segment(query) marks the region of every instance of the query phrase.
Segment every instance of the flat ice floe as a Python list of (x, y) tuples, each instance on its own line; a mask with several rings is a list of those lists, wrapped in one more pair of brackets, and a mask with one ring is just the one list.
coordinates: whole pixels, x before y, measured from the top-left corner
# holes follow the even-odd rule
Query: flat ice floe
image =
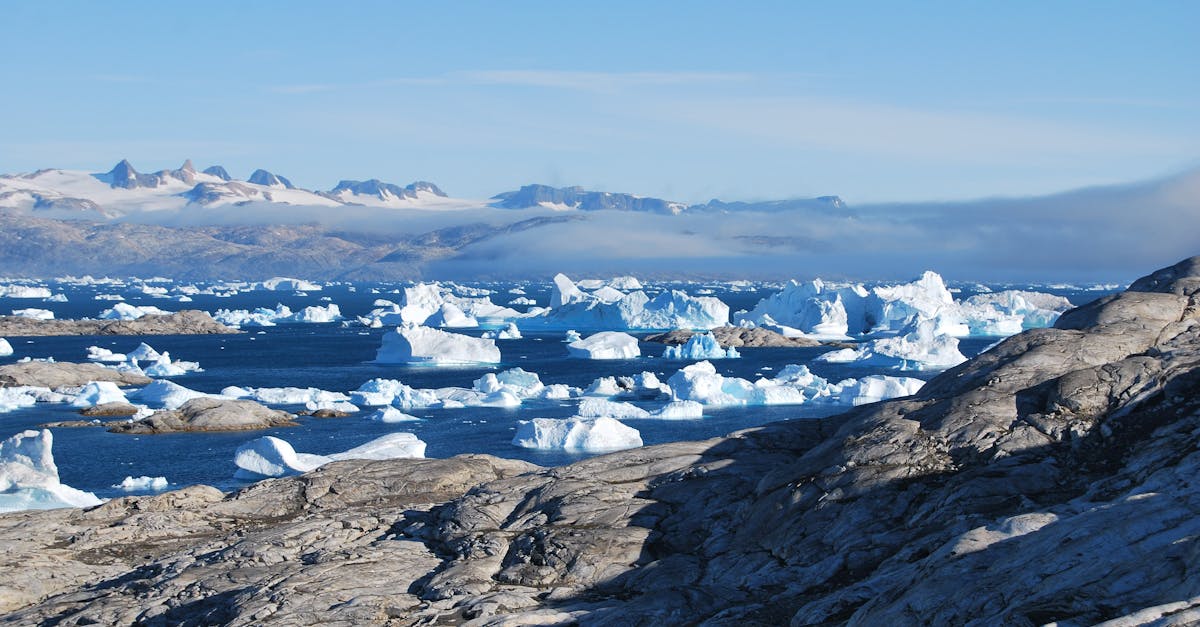
[(512, 443), (522, 448), (592, 452), (601, 452), (640, 447), (643, 443), (638, 431), (613, 418), (605, 417), (585, 418), (573, 417), (564, 419), (538, 418), (520, 422)]
[(376, 357), (376, 363), (407, 363), (437, 365), (455, 365), (499, 363), (502, 359), (494, 340), (474, 337), (411, 324), (406, 324), (384, 335)]
[(637, 338), (623, 332), (615, 331), (603, 331), (567, 345), (568, 354), (572, 357), (583, 359), (604, 360), (634, 359), (641, 355)]
[(130, 492), (141, 491), (160, 491), (169, 488), (169, 481), (164, 477), (138, 476), (140, 477), (126, 476), (120, 483), (112, 486), (114, 488)]
[(67, 507), (88, 507), (98, 505), (103, 502), (92, 493), (81, 491), (61, 483), (52, 453), (53, 436), (48, 429), (36, 430), (25, 430), (0, 442), (0, 512), (7, 512), (31, 509), (49, 509)]

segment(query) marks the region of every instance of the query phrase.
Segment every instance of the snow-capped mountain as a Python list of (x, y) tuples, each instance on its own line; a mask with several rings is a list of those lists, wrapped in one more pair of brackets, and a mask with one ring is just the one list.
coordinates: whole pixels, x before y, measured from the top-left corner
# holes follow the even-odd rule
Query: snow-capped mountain
[(166, 169), (151, 173), (140, 173), (128, 160), (122, 160), (107, 172), (95, 173), (74, 170), (46, 169), (27, 174), (0, 175), (0, 207), (28, 211), (51, 218), (116, 218), (149, 211), (168, 211), (258, 203), (315, 207), (357, 206), (412, 209), (439, 209), (459, 207), (479, 207), (484, 203), (450, 198), (434, 184), (422, 181), (401, 186), (372, 179), (368, 181), (343, 180), (331, 191), (315, 191), (297, 187), (287, 178), (263, 169), (256, 170), (244, 181), (234, 179), (223, 166), (214, 165), (198, 172), (190, 159), (177, 169)]
[(537, 207), (544, 207), (559, 210), (579, 210), (584, 211), (615, 210), (670, 214), (679, 214), (688, 208), (687, 204), (655, 198), (643, 197), (630, 194), (590, 191), (585, 190), (581, 187), (570, 187), (558, 188), (537, 184), (523, 186), (516, 191), (502, 193), (493, 197), (495, 207), (509, 209), (521, 209)]

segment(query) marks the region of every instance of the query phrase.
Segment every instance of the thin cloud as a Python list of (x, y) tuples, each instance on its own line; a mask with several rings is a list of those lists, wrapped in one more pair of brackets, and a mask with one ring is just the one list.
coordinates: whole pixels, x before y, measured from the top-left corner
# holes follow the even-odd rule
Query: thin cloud
[(735, 82), (748, 82), (757, 79), (753, 73), (673, 71), (661, 72), (602, 72), (535, 70), (489, 70), (456, 73), (457, 78), (476, 84), (536, 87), (588, 91), (612, 92), (643, 87), (730, 83)]

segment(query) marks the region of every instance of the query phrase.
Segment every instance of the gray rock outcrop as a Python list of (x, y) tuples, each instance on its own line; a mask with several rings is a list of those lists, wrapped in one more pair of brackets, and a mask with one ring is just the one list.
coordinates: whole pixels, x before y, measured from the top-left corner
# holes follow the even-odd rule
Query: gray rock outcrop
[(132, 320), (40, 320), (17, 316), (0, 316), (0, 336), (18, 337), (79, 335), (199, 335), (240, 333), (240, 331), (217, 322), (206, 312), (195, 310), (185, 310), (168, 314), (151, 314)]
[(115, 433), (142, 434), (153, 434), (185, 432), (234, 431), (255, 430), (296, 425), (291, 414), (283, 411), (270, 409), (254, 401), (202, 397), (189, 400), (175, 410), (161, 410), (141, 420), (113, 424), (108, 430)]
[(921, 624), (1194, 624), (1200, 620), (1200, 345), (1200, 257), (1140, 279), (1128, 291), (1067, 312), (1054, 328), (1024, 332), (934, 379), (914, 397), (859, 407), (834, 418), (782, 422), (709, 440), (632, 449), (549, 470), (485, 457), (335, 463), (302, 477), (268, 481), (228, 497), (202, 486), (152, 497), (119, 499), (98, 508), (0, 516), (0, 539), (9, 550), (0, 560), (0, 605), (13, 623), (273, 624), (898, 625)]
[(153, 380), (143, 375), (127, 372), (122, 372), (89, 363), (30, 361), (9, 364), (0, 366), (0, 387), (34, 386), (55, 389), (62, 387), (77, 387), (92, 382), (112, 382), (120, 386), (145, 386)]

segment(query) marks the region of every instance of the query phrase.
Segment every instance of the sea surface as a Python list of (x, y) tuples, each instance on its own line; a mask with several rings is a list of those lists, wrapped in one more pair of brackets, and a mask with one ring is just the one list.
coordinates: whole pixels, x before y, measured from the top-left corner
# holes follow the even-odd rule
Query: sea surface
[[(568, 358), (562, 332), (524, 332), (523, 340), (498, 340), (504, 362), (498, 366), (450, 368), (372, 363), (385, 329), (369, 329), (352, 322), (249, 328), (242, 334), (218, 336), (88, 336), (8, 338), (16, 354), (0, 358), (0, 365), (28, 357), (85, 362), (88, 346), (99, 346), (124, 354), (144, 341), (160, 351), (169, 351), (173, 359), (199, 362), (205, 371), (171, 378), (176, 383), (201, 392), (217, 393), (227, 386), (260, 387), (310, 387), (348, 393), (372, 378), (398, 379), (415, 388), (469, 387), (484, 374), (516, 367), (538, 374), (543, 382), (585, 387), (599, 377), (654, 372), (663, 381), (690, 362), (662, 360), (662, 344), (641, 343), (642, 357), (634, 360), (591, 361)], [(299, 416), (300, 426), (252, 432), (139, 435), (112, 434), (95, 427), (53, 429), (53, 451), (62, 483), (106, 497), (130, 494), (115, 487), (126, 476), (164, 476), (174, 488), (201, 482), (227, 491), (247, 484), (234, 478), (236, 448), (248, 441), (269, 434), (286, 440), (299, 452), (325, 454), (343, 451), (390, 432), (408, 431), (427, 443), (427, 457), (447, 457), (464, 453), (484, 453), (551, 466), (587, 457), (584, 453), (529, 450), (510, 443), (520, 419), (574, 416), (576, 401), (528, 401), (520, 407), (412, 410), (421, 421), (387, 424), (366, 420), (375, 408), (364, 408), (359, 415), (331, 420)], [(59, 319), (95, 317), (114, 302), (95, 300), (97, 294), (121, 294), (129, 304), (154, 306), (170, 311), (185, 309), (250, 309), (284, 303), (296, 311), (310, 305), (337, 304), (348, 321), (371, 310), (376, 299), (397, 299), (398, 284), (333, 284), (311, 293), (248, 291), (225, 297), (197, 293), (189, 303), (143, 294), (127, 286), (50, 284), (52, 291), (66, 295), (67, 303), (0, 297), (0, 314), (29, 307), (51, 309)], [(814, 404), (793, 406), (706, 408), (703, 420), (629, 420), (625, 423), (640, 430), (645, 445), (708, 438), (775, 421), (813, 418), (846, 411), (846, 405)], [(931, 378), (934, 374), (811, 362), (828, 347), (811, 348), (744, 348), (740, 359), (712, 361), (721, 374), (749, 379), (772, 376), (788, 364), (806, 364), (816, 374), (832, 381), (877, 374)], [(779, 286), (733, 287), (728, 285), (666, 284), (647, 287), (649, 295), (666, 288), (719, 297), (734, 311), (748, 309)], [(43, 404), (0, 414), (0, 439), (50, 421), (79, 419), (72, 409), (62, 404)], [(519, 296), (508, 291), (518, 287), (542, 306), (549, 302), (549, 285), (523, 284), (460, 284), (492, 291), (491, 300), (502, 305)], [(1062, 294), (1078, 305), (1110, 292), (1072, 287), (1000, 286)], [(971, 338), (960, 341), (960, 350), (970, 358), (1000, 338)], [(965, 297), (981, 288), (964, 286), (956, 297)], [(635, 401), (637, 405), (652, 409), (664, 403)], [(483, 330), (455, 330), (477, 336)]]

